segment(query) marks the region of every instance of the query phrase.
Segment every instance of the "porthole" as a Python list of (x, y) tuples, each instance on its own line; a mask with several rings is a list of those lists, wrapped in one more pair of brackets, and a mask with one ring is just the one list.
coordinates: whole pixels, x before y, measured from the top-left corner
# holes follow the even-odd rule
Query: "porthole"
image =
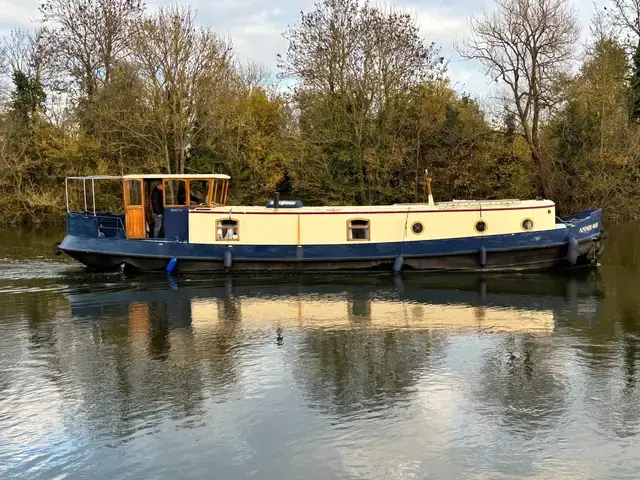
[(482, 233), (486, 231), (487, 229), (487, 224), (485, 221), (481, 220), (480, 220), (475, 223), (475, 229), (478, 233)]
[(521, 228), (526, 231), (532, 230), (534, 226), (534, 222), (531, 219), (527, 218), (523, 220), (521, 224)]
[(423, 224), (420, 222), (417, 222), (413, 223), (411, 228), (412, 228), (413, 233), (417, 235), (422, 233), (424, 229)]

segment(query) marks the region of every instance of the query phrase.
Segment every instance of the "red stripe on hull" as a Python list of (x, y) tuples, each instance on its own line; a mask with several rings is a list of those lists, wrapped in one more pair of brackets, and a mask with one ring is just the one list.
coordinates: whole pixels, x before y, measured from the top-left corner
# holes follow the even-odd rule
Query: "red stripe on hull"
[(555, 207), (555, 205), (551, 205), (527, 207), (501, 208), (485, 209), (461, 209), (439, 210), (409, 210), (387, 211), (346, 211), (324, 212), (300, 212), (295, 209), (286, 209), (290, 211), (281, 210), (261, 211), (238, 211), (234, 210), (228, 211), (209, 211), (191, 210), (190, 213), (205, 214), (226, 214), (230, 213), (237, 214), (267, 215), (276, 214), (320, 215), (360, 215), (383, 214), (431, 213), (464, 212), (482, 212), (499, 211), (528, 210)]

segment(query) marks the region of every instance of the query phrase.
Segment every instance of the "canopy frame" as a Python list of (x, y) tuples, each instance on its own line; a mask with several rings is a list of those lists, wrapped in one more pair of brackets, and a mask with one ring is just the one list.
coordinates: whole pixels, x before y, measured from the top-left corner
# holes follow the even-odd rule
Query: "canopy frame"
[[(226, 203), (226, 199), (228, 191), (230, 176), (223, 174), (194, 174), (190, 175), (176, 174), (143, 174), (137, 175), (133, 174), (116, 176), (106, 175), (76, 176), (65, 177), (65, 191), (66, 209), (67, 213), (71, 213), (69, 201), (69, 180), (75, 180), (82, 181), (83, 189), (84, 213), (89, 212), (88, 207), (86, 187), (87, 180), (91, 181), (92, 197), (92, 207), (93, 215), (96, 215), (95, 180), (117, 180), (123, 182), (127, 180), (133, 180), (138, 179), (143, 180), (158, 180), (162, 181), (169, 180), (208, 180), (212, 181), (221, 180), (225, 181), (223, 184), (224, 193), (221, 197), (222, 204)], [(208, 203), (212, 203), (211, 192), (207, 195)]]

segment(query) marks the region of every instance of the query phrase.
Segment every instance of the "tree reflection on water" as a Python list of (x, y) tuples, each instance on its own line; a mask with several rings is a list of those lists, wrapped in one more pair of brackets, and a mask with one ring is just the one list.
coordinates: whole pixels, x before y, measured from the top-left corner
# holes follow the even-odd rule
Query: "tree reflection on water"
[(409, 400), (416, 391), (416, 384), (422, 372), (426, 368), (433, 348), (438, 348), (438, 342), (427, 332), (405, 331), (375, 331), (354, 329), (354, 330), (329, 332), (315, 331), (305, 332), (293, 366), (293, 373), (297, 383), (313, 407), (337, 415), (350, 415), (359, 410), (376, 409)]

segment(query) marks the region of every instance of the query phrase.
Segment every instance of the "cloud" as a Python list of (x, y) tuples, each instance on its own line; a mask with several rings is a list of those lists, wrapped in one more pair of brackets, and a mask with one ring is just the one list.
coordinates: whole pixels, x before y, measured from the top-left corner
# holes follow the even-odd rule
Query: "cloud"
[[(287, 44), (282, 34), (288, 27), (297, 21), (301, 10), (307, 11), (313, 7), (314, 0), (277, 0), (273, 1), (261, 0), (212, 0), (214, 1), (190, 3), (192, 7), (198, 11), (198, 23), (210, 26), (221, 35), (228, 37), (232, 42), (237, 58), (241, 60), (250, 60), (264, 65), (275, 72), (277, 65), (276, 54), (286, 52)], [(166, 3), (155, 0), (155, 4)]]
[(449, 41), (458, 34), (462, 33), (466, 33), (467, 27), (467, 19), (461, 15), (456, 15), (446, 12), (430, 10), (417, 10), (415, 16), (417, 22), (419, 26), (421, 34), (428, 40), (433, 39), (434, 41), (441, 40)]
[(287, 44), (281, 33), (286, 29), (286, 23), (280, 20), (281, 14), (277, 11), (268, 12), (263, 10), (243, 18), (227, 26), (227, 34), (233, 43), (237, 56), (242, 59), (247, 59), (267, 65), (271, 69), (276, 69), (276, 54), (286, 52)]
[(413, 14), (420, 29), (420, 33), (427, 42), (435, 42), (441, 49), (441, 53), (449, 63), (448, 66), (449, 74), (453, 86), (459, 91), (479, 96), (485, 95), (489, 89), (489, 83), (482, 73), (481, 65), (477, 62), (464, 60), (460, 57), (455, 49), (455, 45), (463, 39), (468, 33), (468, 23), (469, 13), (472, 9), (472, 5), (463, 6), (459, 4), (454, 7), (435, 7), (418, 4), (407, 4), (404, 9)]
[(25, 0), (21, 1), (15, 0), (0, 0), (0, 12), (3, 12), (0, 16), (0, 34), (5, 35), (14, 29), (26, 29), (34, 27), (34, 21), (38, 19), (40, 15), (38, 10), (39, 4), (39, 0)]

